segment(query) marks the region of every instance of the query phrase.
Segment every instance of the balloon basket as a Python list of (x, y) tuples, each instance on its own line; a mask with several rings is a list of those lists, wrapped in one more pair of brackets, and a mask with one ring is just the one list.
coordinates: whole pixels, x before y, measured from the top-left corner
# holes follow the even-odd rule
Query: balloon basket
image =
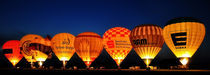
[(119, 66), (116, 68), (119, 70), (121, 70), (121, 67)]

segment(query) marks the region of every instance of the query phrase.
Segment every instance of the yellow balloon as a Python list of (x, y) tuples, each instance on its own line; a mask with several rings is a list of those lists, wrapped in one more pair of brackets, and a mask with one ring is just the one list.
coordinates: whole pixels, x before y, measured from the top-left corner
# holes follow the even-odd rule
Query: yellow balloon
[(70, 59), (73, 55), (75, 52), (74, 44), (75, 36), (71, 34), (67, 33), (58, 33), (60, 34), (56, 34), (52, 39), (51, 42), (51, 46), (53, 51), (60, 61), (66, 61), (70, 60)]
[(203, 23), (196, 19), (189, 17), (183, 17), (179, 18), (176, 18), (169, 21), (168, 22), (164, 28), (163, 31), (163, 36), (165, 41), (167, 45), (176, 56), (176, 57), (180, 58), (181, 63), (184, 65), (186, 65), (189, 58), (191, 58), (193, 55), (197, 50), (201, 44), (204, 38), (205, 34), (205, 27)]

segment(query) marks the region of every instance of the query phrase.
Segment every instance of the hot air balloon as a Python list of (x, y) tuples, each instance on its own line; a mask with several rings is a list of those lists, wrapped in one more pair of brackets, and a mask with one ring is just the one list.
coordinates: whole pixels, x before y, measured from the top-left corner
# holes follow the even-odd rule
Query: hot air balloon
[(131, 30), (121, 27), (116, 27), (112, 28), (106, 31), (103, 36), (103, 42), (105, 46), (106, 51), (108, 52), (110, 56), (114, 59), (118, 66), (118, 68), (120, 64), (130, 51), (132, 48), (132, 46), (129, 39), (130, 31)]
[(130, 36), (130, 40), (133, 47), (135, 51), (144, 61), (147, 66), (148, 68), (151, 61), (152, 61), (159, 52), (161, 49), (164, 43), (164, 40), (162, 34), (162, 28), (156, 25), (150, 24), (144, 24), (142, 25), (136, 26), (131, 32)]
[(23, 56), (20, 52), (20, 46), (19, 48), (20, 42), (17, 40), (11, 40), (9, 41), (8, 41), (5, 43), (4, 44), (2, 47), (3, 51), (3, 53), (5, 56), (12, 64), (14, 67), (23, 57)]
[(41, 36), (33, 34), (30, 34), (23, 36), (20, 41), (21, 52), (26, 60), (31, 63), (31, 67), (33, 67), (33, 63), (36, 62), (35, 57), (34, 59), (33, 54), (32, 47), (30, 47), (31, 41), (35, 39), (35, 38), (38, 39), (43, 38)]
[(47, 38), (46, 36), (45, 40), (44, 38), (36, 39), (32, 40), (30, 46), (33, 52), (33, 57), (34, 57), (36, 61), (38, 61), (40, 67), (42, 67), (43, 62), (50, 56), (51, 56), (52, 53), (51, 48), (51, 41), (48, 36)]
[(205, 34), (205, 28), (204, 24), (200, 21), (194, 18), (190, 17), (179, 17), (181, 18), (176, 18), (168, 21), (166, 25), (163, 30), (163, 36), (165, 41), (167, 45), (170, 49), (175, 55), (178, 59), (179, 58), (181, 63), (185, 66), (188, 64), (188, 61), (193, 55), (197, 50), (201, 44), (204, 38)]
[(21, 51), (23, 55), (29, 63), (30, 61), (31, 63), (31, 67), (33, 67), (33, 62), (34, 62), (38, 61), (41, 68), (43, 62), (48, 58), (49, 55), (50, 57), (51, 52), (52, 52), (50, 47), (51, 43), (52, 42), (38, 35), (32, 34), (28, 34), (21, 38), (20, 44), (21, 48)]
[(60, 61), (63, 61), (63, 67), (65, 70), (65, 66), (66, 62), (67, 61), (72, 57), (75, 52), (74, 44), (75, 36), (71, 34), (67, 33), (61, 33), (57, 34), (52, 38), (51, 43), (52, 43), (51, 46), (53, 51)]
[(74, 45), (76, 50), (76, 53), (80, 56), (87, 66), (88, 67), (90, 66), (93, 61), (97, 58), (103, 49), (103, 40), (101, 36), (96, 33), (92, 32), (83, 32), (85, 33), (81, 33), (77, 36), (76, 36)]

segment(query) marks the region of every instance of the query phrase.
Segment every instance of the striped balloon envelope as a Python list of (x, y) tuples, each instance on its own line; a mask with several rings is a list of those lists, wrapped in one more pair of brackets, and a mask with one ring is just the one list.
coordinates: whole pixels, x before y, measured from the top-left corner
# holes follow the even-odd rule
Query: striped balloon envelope
[(20, 46), (19, 48), (20, 42), (17, 40), (9, 40), (11, 41), (7, 41), (7, 42), (3, 44), (2, 49), (3, 49), (3, 53), (5, 56), (12, 64), (14, 67), (23, 57), (23, 56), (20, 51)]
[(131, 32), (130, 36), (130, 40), (133, 47), (135, 51), (144, 61), (147, 66), (148, 67), (152, 59), (154, 59), (157, 54), (158, 54), (162, 47), (164, 43), (164, 40), (162, 34), (162, 28), (156, 25), (150, 24), (144, 24), (142, 25), (136, 26)]
[(102, 39), (103, 40), (101, 36), (96, 33), (92, 32), (83, 32), (76, 36), (74, 45), (76, 50), (76, 53), (80, 56), (87, 66), (88, 67), (90, 66), (93, 61), (97, 58), (103, 49), (103, 43)]
[(108, 52), (110, 56), (114, 59), (118, 66), (120, 65), (120, 64), (123, 60), (128, 54), (132, 48), (132, 46), (129, 39), (130, 31), (131, 30), (121, 27), (115, 27), (113, 28), (112, 28), (106, 31), (103, 36), (103, 42), (105, 46), (106, 51)]

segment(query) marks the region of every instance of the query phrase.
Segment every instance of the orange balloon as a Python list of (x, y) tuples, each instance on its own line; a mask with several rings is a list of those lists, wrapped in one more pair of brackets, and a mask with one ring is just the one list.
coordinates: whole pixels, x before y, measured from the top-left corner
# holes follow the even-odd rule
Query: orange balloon
[(132, 46), (129, 39), (130, 31), (131, 30), (121, 27), (116, 27), (112, 28), (106, 31), (103, 36), (103, 42), (105, 46), (106, 51), (108, 52), (111, 57), (115, 60), (118, 66), (120, 65), (120, 64), (130, 51), (132, 48)]
[(130, 37), (130, 40), (133, 47), (135, 51), (144, 61), (147, 66), (149, 66), (150, 63), (155, 57), (159, 52), (161, 49), (164, 43), (164, 40), (162, 34), (162, 28), (156, 25), (150, 24), (145, 24), (137, 26), (131, 31)]
[(17, 40), (9, 40), (11, 41), (6, 41), (8, 42), (4, 43), (3, 47), (2, 45), (3, 52), (5, 56), (13, 65), (14, 67), (23, 57), (23, 56), (20, 52), (20, 46), (19, 48), (20, 42)]
[(74, 45), (75, 45), (76, 52), (82, 59), (88, 67), (89, 67), (92, 62), (97, 58), (103, 49), (103, 41), (101, 36), (96, 33), (92, 32), (83, 32), (85, 33), (81, 33), (77, 36), (76, 36)]
[(31, 62), (35, 62), (39, 61), (39, 63), (41, 63), (45, 61), (48, 57), (49, 55), (50, 57), (52, 52), (50, 46), (51, 45), (51, 41), (50, 41), (47, 39), (45, 39), (41, 36), (33, 34), (28, 34), (21, 38), (20, 44), (21, 48), (21, 51), (23, 55), (26, 59), (27, 61), (33, 63)]
[(60, 33), (58, 34), (57, 34), (52, 38), (51, 43), (52, 43), (51, 46), (53, 51), (60, 61), (64, 61), (64, 62), (69, 60), (73, 55), (75, 52), (74, 44), (75, 36), (71, 34), (67, 33)]
[[(34, 54), (35, 54), (37, 50), (33, 49), (34, 48), (30, 45), (33, 43), (43, 43), (44, 42), (43, 38), (44, 39), (43, 37), (38, 35), (32, 34), (28, 34), (24, 36), (23, 36), (20, 41), (21, 52), (25, 58), (28, 62), (36, 62), (37, 61)], [(46, 55), (45, 57), (47, 57)]]
[(29, 47), (30, 47), (33, 53), (33, 57), (34, 57), (36, 61), (38, 61), (40, 66), (42, 66), (42, 64), (49, 56), (49, 59), (52, 53), (51, 48), (51, 42), (48, 38), (44, 39), (45, 38), (40, 38), (38, 39), (31, 40), (31, 43)]

